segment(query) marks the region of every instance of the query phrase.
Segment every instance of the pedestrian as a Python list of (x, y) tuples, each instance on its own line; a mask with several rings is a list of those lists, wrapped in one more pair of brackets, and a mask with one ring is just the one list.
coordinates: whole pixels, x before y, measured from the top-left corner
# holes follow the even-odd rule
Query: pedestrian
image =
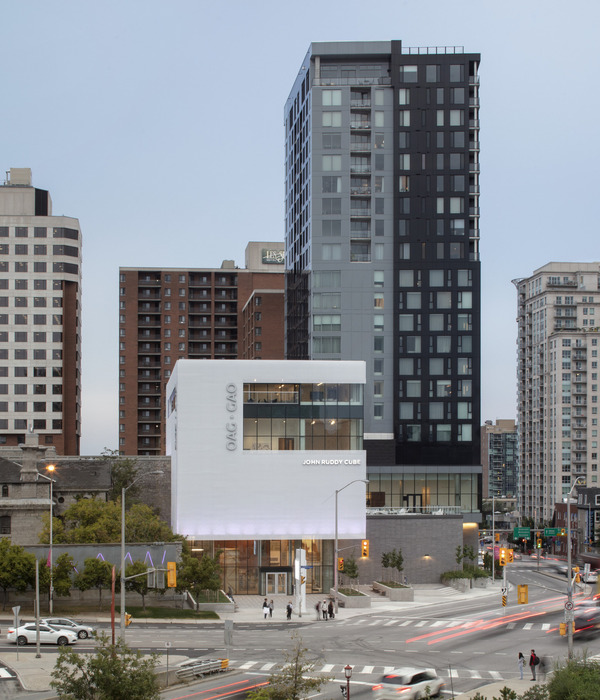
[(521, 651), (520, 653), (519, 651), (518, 658), (518, 666), (520, 674), (520, 679), (523, 680), (524, 666), (525, 661), (524, 656)]
[(323, 600), (321, 607), (323, 620), (327, 621), (328, 617), (328, 608), (327, 601)]
[(532, 676), (531, 680), (536, 682), (536, 666), (539, 665), (540, 661), (539, 657), (535, 654), (535, 650), (532, 649), (529, 661), (529, 665), (531, 670)]
[(262, 608), (264, 617), (264, 619), (266, 619), (269, 613), (269, 606), (267, 598), (265, 598), (263, 604)]
[(291, 601), (289, 601), (286, 607), (286, 610), (287, 620), (291, 620), (292, 615), (292, 611), (293, 607)]
[(318, 600), (315, 606), (316, 614), (316, 619), (319, 620), (321, 619), (321, 602), (322, 601)]
[(274, 602), (272, 599), (269, 603), (269, 617), (272, 618), (273, 614), (274, 606)]
[(329, 619), (333, 619), (335, 617), (334, 613), (334, 609), (333, 600), (330, 599), (328, 605), (328, 613)]

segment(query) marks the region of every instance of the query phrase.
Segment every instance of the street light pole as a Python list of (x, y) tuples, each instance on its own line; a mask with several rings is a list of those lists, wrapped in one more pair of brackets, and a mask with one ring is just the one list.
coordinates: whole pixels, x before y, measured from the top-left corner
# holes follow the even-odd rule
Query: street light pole
[(350, 681), (352, 674), (352, 668), (350, 665), (346, 665), (344, 669), (346, 680), (347, 685), (346, 686), (346, 700), (349, 700), (350, 696)]
[(586, 481), (581, 477), (577, 477), (571, 486), (567, 499), (567, 576), (568, 576), (566, 613), (568, 613), (566, 622), (567, 626), (568, 654), (568, 660), (572, 660), (573, 656), (573, 620), (571, 620), (573, 607), (573, 589), (572, 558), (571, 527), (570, 508), (572, 492), (580, 480)]
[[(49, 562), (50, 576), (49, 599), (49, 613), (51, 617), (53, 614), (53, 487), (54, 479), (44, 474), (38, 472), (38, 475), (50, 482), (50, 510), (49, 533)], [(54, 472), (56, 467), (54, 464), (50, 464), (45, 467), (49, 472)]]
[(368, 480), (360, 479), (355, 479), (339, 489), (335, 489), (335, 531), (334, 554), (334, 593), (335, 613), (339, 613), (338, 596), (338, 555), (339, 551), (338, 546), (338, 494), (346, 488), (354, 483), (361, 482), (368, 485)]
[(121, 641), (125, 642), (125, 586), (126, 582), (125, 571), (125, 505), (126, 491), (134, 485), (138, 481), (146, 476), (164, 474), (161, 469), (141, 474), (136, 478), (127, 486), (122, 488), (121, 499), (121, 556), (120, 585), (120, 637)]

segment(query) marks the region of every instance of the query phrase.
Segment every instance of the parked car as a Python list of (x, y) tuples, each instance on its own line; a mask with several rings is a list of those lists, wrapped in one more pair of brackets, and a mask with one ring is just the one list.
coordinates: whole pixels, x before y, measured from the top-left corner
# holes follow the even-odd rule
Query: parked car
[(433, 668), (427, 668), (401, 667), (382, 677), (381, 682), (373, 686), (374, 696), (377, 700), (391, 699), (414, 700), (418, 698), (433, 697), (439, 697), (444, 683)]
[(40, 621), (45, 624), (62, 629), (68, 630), (75, 633), (79, 639), (84, 639), (96, 635), (96, 629), (90, 626), (78, 623), (68, 618), (53, 617), (51, 618), (45, 618)]
[[(72, 631), (61, 629), (40, 623), (39, 627), (40, 635), (40, 643), (45, 644), (55, 644), (59, 646), (63, 646), (77, 643), (77, 635)], [(16, 628), (13, 626), (8, 628), (7, 635), (7, 641), (23, 646), (32, 643), (36, 643), (36, 623), (29, 623)]]
[(581, 578), (582, 582), (587, 583), (596, 583), (598, 580), (598, 570), (590, 570), (586, 575), (584, 571), (581, 571)]

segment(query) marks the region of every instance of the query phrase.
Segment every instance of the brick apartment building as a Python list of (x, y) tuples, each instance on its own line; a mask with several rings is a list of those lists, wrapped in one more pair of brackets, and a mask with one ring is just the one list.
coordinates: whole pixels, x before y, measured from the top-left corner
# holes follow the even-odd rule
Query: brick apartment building
[(165, 388), (177, 359), (284, 359), (284, 266), (283, 243), (263, 242), (250, 242), (246, 249), (244, 270), (236, 267), (233, 261), (225, 260), (219, 268), (120, 268), (119, 282), (119, 452), (130, 455), (161, 455), (165, 453)]

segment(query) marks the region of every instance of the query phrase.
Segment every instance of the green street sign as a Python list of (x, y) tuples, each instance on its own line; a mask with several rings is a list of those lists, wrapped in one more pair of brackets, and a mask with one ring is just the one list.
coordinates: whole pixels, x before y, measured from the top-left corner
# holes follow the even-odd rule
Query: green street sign
[(530, 539), (531, 535), (531, 527), (515, 527), (513, 530), (513, 538), (516, 539), (522, 539), (520, 538)]
[(544, 536), (547, 537), (555, 536), (559, 534), (560, 530), (560, 528), (545, 528), (544, 531)]

